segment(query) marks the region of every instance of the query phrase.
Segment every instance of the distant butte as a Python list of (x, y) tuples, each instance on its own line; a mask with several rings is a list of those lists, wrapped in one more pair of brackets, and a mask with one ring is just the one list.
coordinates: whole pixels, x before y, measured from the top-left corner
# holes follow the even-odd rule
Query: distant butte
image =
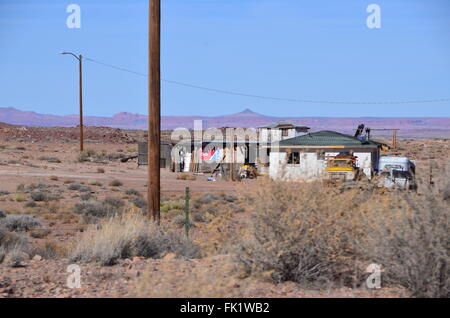
[[(235, 127), (252, 128), (282, 120), (287, 120), (311, 127), (311, 131), (326, 130), (333, 130), (346, 133), (353, 133), (357, 126), (362, 123), (371, 128), (396, 128), (400, 129), (399, 137), (414, 138), (418, 136), (433, 138), (450, 138), (450, 117), (425, 117), (421, 118), (377, 117), (352, 118), (320, 117), (280, 117), (263, 115), (248, 108), (238, 113), (219, 116), (162, 116), (162, 130), (169, 130), (182, 127), (192, 129), (194, 120), (203, 120), (203, 128)], [(11, 107), (5, 108), (0, 108), (0, 122), (16, 125), (25, 126), (52, 127), (74, 127), (78, 125), (78, 115), (72, 115), (60, 116), (19, 110)], [(125, 112), (121, 112), (110, 117), (96, 116), (84, 116), (85, 126), (99, 126), (126, 129), (147, 129), (147, 115)]]

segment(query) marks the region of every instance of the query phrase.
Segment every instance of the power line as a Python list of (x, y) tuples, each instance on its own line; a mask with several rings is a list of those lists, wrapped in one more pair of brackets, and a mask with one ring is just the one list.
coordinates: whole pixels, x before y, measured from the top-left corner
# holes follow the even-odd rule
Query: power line
[[(296, 103), (330, 104), (341, 104), (364, 105), (400, 104), (418, 104), (431, 103), (450, 102), (450, 98), (431, 99), (413, 100), (387, 101), (348, 101), (326, 100), (296, 99), (257, 95), (238, 92), (202, 86), (178, 81), (165, 79), (161, 79), (161, 81), (172, 84), (212, 92), (229, 95), (247, 97), (268, 100), (289, 102)], [(85, 59), (91, 62), (117, 70), (125, 72), (144, 77), (148, 77), (147, 74), (116, 66), (85, 57)]]

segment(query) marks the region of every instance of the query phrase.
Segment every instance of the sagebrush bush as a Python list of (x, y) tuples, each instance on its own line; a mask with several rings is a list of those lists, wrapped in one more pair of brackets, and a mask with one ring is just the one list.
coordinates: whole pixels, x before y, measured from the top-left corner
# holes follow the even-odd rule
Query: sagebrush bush
[(402, 285), (410, 291), (413, 296), (420, 297), (450, 297), (450, 203), (445, 198), (446, 179), (438, 181), (433, 187), (422, 183), (418, 194), (406, 193), (396, 194), (396, 211), (390, 219), (379, 220), (374, 224), (368, 225), (369, 240), (365, 248), (373, 262), (382, 264), (384, 271), (384, 282)]
[(114, 187), (118, 187), (123, 185), (122, 181), (118, 180), (119, 179), (116, 179), (112, 180), (109, 184), (109, 185)]
[(41, 227), (42, 227), (42, 225), (40, 221), (32, 216), (28, 215), (8, 215), (4, 218), (0, 218), (0, 226), (1, 226), (10, 231), (18, 231), (16, 232), (24, 231), (28, 231), (34, 228)]
[(245, 199), (254, 215), (248, 235), (243, 236), (238, 253), (238, 260), (248, 273), (269, 273), (274, 281), (294, 281), (302, 284), (327, 285), (337, 282), (345, 285), (358, 286), (366, 280), (365, 267), (372, 263), (380, 264), (383, 268), (382, 279), (383, 286), (403, 286), (415, 297), (450, 297), (450, 271), (448, 265), (450, 261), (450, 203), (446, 198), (445, 186), (449, 176), (443, 168), (442, 179), (431, 186), (424, 182), (419, 182), (419, 192), (414, 192), (394, 190), (354, 188), (349, 190), (331, 187), (325, 187), (318, 183), (295, 183), (273, 182), (259, 183)]
[(243, 238), (238, 255), (238, 259), (248, 272), (258, 273), (271, 272), (274, 282), (293, 281), (307, 285), (327, 284), (334, 281), (343, 274), (351, 275), (347, 272), (352, 268), (354, 259), (351, 253), (354, 247), (352, 239), (358, 235), (358, 220), (360, 216), (353, 202), (356, 193), (352, 191), (339, 194), (336, 189), (326, 188), (319, 183), (297, 183), (275, 182), (262, 182), (249, 194), (251, 203), (255, 212), (252, 219), (250, 234)]
[(143, 216), (135, 214), (128, 213), (123, 215), (107, 219), (97, 227), (92, 226), (84, 233), (71, 256), (71, 260), (77, 262), (94, 262), (103, 265), (113, 265), (120, 259), (128, 258), (136, 256), (141, 256), (151, 258), (159, 258), (168, 253), (173, 253), (188, 258), (195, 258), (199, 256), (199, 249), (191, 242), (176, 234), (166, 232)]
[(25, 236), (10, 231), (4, 226), (0, 223), (0, 264), (6, 259), (10, 260), (8, 265), (13, 266), (17, 266), (17, 261), (21, 261), (23, 260), (15, 257), (20, 253), (25, 253), (28, 249), (27, 240)]
[(130, 198), (129, 201), (131, 203), (135, 205), (135, 206), (144, 210), (147, 208), (147, 202), (143, 197), (137, 196), (136, 197)]
[(33, 201), (39, 202), (48, 201), (49, 197), (47, 193), (43, 192), (32, 192), (30, 196)]
[(87, 201), (79, 203), (74, 206), (73, 212), (82, 216), (82, 220), (86, 223), (93, 223), (97, 222), (99, 218), (103, 218), (112, 217), (123, 213), (125, 206), (125, 202), (119, 198), (114, 198), (108, 197), (100, 201)]
[(141, 194), (138, 190), (134, 189), (127, 189), (125, 192), (126, 195), (141, 196)]
[(82, 185), (78, 183), (73, 183), (69, 184), (68, 188), (69, 190), (73, 190), (77, 191), (81, 189), (82, 187)]

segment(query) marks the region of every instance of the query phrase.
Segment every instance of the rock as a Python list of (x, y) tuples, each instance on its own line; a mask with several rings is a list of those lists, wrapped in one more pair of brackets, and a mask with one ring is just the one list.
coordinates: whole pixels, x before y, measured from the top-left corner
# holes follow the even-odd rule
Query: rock
[(176, 259), (176, 254), (172, 253), (169, 253), (165, 255), (162, 259), (164, 261), (171, 261), (175, 259)]
[(144, 260), (146, 258), (142, 257), (136, 256), (132, 258), (132, 262), (139, 262)]
[(34, 261), (41, 261), (43, 259), (42, 256), (38, 255), (36, 255), (31, 259)]

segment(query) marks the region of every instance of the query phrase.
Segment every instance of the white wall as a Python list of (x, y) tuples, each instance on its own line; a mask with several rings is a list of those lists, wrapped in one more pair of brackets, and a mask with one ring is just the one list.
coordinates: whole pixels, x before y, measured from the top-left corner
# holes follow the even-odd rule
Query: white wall
[(325, 167), (325, 160), (317, 160), (317, 153), (310, 153), (306, 152), (300, 154), (300, 164), (287, 164), (287, 156), (286, 152), (270, 152), (270, 161), (269, 174), (272, 179), (289, 181), (317, 179), (321, 177)]
[[(287, 152), (270, 152), (270, 159), (269, 174), (272, 179), (289, 181), (304, 180), (312, 180), (321, 178), (326, 167), (326, 160), (318, 159), (316, 152), (306, 152), (300, 153), (300, 164), (297, 165), (287, 164)], [(358, 152), (353, 154), (358, 157), (356, 164), (359, 168), (361, 168), (369, 179), (371, 178), (372, 170), (372, 152)], [(340, 153), (335, 152), (325, 153), (325, 156), (335, 156)]]

